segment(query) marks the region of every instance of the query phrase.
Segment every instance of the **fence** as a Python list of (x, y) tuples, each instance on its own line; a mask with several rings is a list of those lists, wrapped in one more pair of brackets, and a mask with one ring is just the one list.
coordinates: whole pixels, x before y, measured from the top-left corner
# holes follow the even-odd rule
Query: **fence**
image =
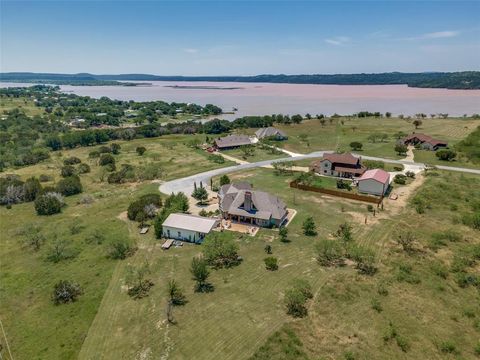
[(372, 203), (379, 205), (382, 201), (384, 197), (378, 197), (378, 198), (370, 196), (344, 192), (336, 190), (329, 189), (325, 189), (317, 187), (300, 184), (295, 180), (290, 183), (290, 187), (295, 188), (306, 191), (310, 191), (329, 195), (361, 201), (365, 202)]

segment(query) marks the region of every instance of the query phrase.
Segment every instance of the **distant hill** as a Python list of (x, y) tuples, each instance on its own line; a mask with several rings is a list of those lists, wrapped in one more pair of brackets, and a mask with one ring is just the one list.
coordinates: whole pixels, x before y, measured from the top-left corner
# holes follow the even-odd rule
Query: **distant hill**
[(274, 83), (309, 84), (361, 85), (382, 85), (405, 84), (411, 87), (459, 89), (480, 89), (480, 71), (466, 71), (462, 72), (442, 72), (402, 73), (398, 72), (365, 74), (337, 74), (329, 75), (315, 74), (309, 75), (305, 74), (301, 75), (268, 74), (252, 76), (163, 76), (144, 74), (97, 75), (88, 73), (72, 74), (34, 73), (21, 72), (0, 73), (0, 81), (29, 82), (40, 83), (45, 82), (57, 84), (90, 85), (130, 85), (119, 81), (204, 81), (227, 82)]

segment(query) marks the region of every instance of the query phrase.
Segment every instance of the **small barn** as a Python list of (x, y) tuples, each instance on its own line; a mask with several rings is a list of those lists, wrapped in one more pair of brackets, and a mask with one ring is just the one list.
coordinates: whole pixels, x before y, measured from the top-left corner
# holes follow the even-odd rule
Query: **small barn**
[(365, 193), (375, 195), (383, 196), (387, 191), (389, 187), (390, 179), (390, 174), (382, 169), (374, 169), (368, 170), (358, 179), (358, 192)]
[(200, 243), (209, 232), (218, 225), (219, 220), (210, 218), (180, 213), (174, 213), (169, 215), (162, 225), (162, 234), (165, 238), (178, 240), (196, 243)]

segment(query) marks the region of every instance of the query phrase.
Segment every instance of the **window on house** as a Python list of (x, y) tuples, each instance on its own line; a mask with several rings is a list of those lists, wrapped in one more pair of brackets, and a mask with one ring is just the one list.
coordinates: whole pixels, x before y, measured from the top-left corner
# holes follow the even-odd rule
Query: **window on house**
[(182, 232), (178, 231), (178, 237), (181, 237), (181, 233)]

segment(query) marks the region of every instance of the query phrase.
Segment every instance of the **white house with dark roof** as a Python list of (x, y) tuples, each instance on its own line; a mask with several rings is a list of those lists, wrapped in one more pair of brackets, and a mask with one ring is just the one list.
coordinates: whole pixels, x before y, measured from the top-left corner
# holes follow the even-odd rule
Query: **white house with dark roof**
[(162, 224), (162, 235), (166, 238), (190, 242), (199, 243), (203, 241), (204, 237), (218, 225), (219, 220), (205, 217), (181, 213), (171, 213)]
[(287, 219), (288, 211), (284, 202), (277, 197), (266, 192), (254, 190), (251, 185), (245, 182), (223, 185), (220, 189), (219, 194), (219, 208), (223, 218), (240, 222), (244, 222), (264, 227), (281, 226)]

